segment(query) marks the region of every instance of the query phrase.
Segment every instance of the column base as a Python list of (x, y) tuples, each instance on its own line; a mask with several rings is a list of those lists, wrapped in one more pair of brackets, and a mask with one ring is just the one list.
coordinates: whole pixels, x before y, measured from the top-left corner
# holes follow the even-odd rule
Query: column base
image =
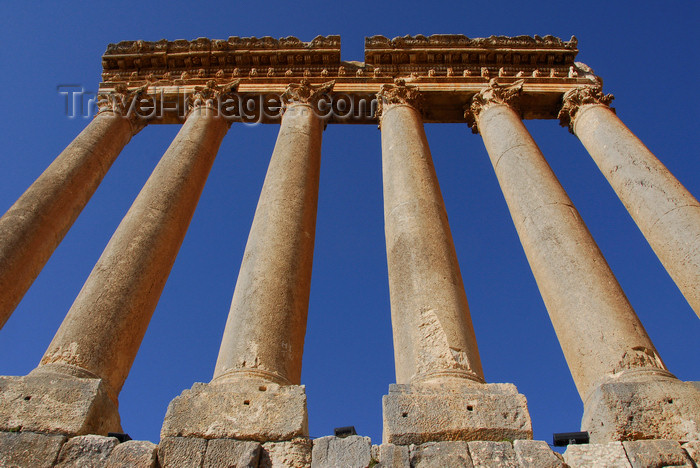
[(281, 386), (273, 383), (264, 383), (239, 381), (235, 383), (195, 383), (190, 390), (186, 390), (169, 404), (161, 432), (161, 437), (194, 437), (206, 439), (224, 439), (253, 440), (261, 442), (274, 441), (287, 441), (299, 437), (308, 437), (308, 421), (305, 390), (304, 386), (296, 385)]
[(389, 394), (383, 397), (383, 442), (399, 445), (419, 444), (435, 441), (465, 441), (484, 440), (495, 441), (525, 439), (532, 439), (532, 426), (525, 397), (511, 384), (446, 383), (441, 385), (395, 384), (390, 385)]
[(20, 431), (62, 434), (70, 436), (93, 434), (105, 435), (109, 432), (122, 432), (117, 405), (109, 398), (106, 386), (100, 378), (83, 378), (48, 372), (35, 372), (27, 376), (0, 376), (0, 431)]
[(659, 376), (640, 381), (607, 382), (597, 387), (586, 400), (581, 428), (589, 432), (591, 443), (647, 439), (668, 439), (681, 441), (700, 440), (700, 389), (692, 383), (680, 381), (672, 377)]

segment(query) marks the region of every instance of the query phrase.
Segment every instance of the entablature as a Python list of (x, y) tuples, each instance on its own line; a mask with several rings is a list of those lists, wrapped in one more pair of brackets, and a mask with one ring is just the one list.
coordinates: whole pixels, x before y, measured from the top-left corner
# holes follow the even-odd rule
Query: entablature
[(327, 106), (329, 123), (376, 124), (376, 94), (384, 84), (390, 84), (398, 77), (419, 89), (423, 97), (423, 115), (425, 122), (465, 122), (464, 109), (474, 95), (487, 87), (490, 80), (495, 77), (504, 85), (523, 80), (521, 104), (524, 119), (557, 119), (563, 94), (582, 85), (599, 84), (600, 80), (586, 65), (574, 61), (578, 51), (575, 36), (567, 42), (552, 36), (495, 36), (471, 39), (462, 35), (419, 36), (391, 38), (373, 36), (365, 39), (365, 62), (340, 61), (340, 36), (319, 36), (307, 43), (292, 37), (278, 39), (231, 37), (227, 40), (198, 39), (191, 41), (125, 41), (109, 45), (103, 57), (103, 72), (100, 93), (108, 93), (125, 86), (129, 89), (146, 87), (145, 95), (155, 111), (148, 115), (152, 123), (177, 123), (183, 120), (188, 96), (211, 81), (221, 86), (240, 79), (233, 119), (269, 123), (279, 122), (282, 94), (289, 84), (305, 79), (314, 85), (335, 81)]

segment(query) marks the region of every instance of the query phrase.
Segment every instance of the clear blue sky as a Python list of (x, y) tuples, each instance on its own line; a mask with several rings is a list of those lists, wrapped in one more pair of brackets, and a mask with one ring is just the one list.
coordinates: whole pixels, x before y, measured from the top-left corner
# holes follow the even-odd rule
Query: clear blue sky
[[(23, 2), (1, 3), (0, 89), (5, 90), (0, 137), (0, 214), (4, 212), (87, 123), (86, 119), (67, 119), (57, 85), (77, 84), (95, 92), (100, 79), (101, 56), (109, 42), (207, 37), (294, 35), (307, 41), (320, 34), (341, 34), (343, 60), (363, 60), (363, 37), (372, 35), (459, 33), (472, 37), (529, 34), (579, 37), (579, 58), (605, 79), (605, 91), (615, 93), (617, 113), (696, 197), (700, 196), (700, 155), (697, 132), (697, 60), (700, 2), (577, 2), (507, 2), (333, 2), (329, 1), (267, 2)], [(316, 247), (302, 381), (307, 387), (311, 436), (329, 435), (336, 426), (355, 425), (359, 433), (381, 441), (381, 399), (394, 379), (388, 284), (384, 243), (379, 130), (374, 126), (329, 126), (324, 135)], [(463, 125), (432, 125), (426, 128), (452, 229), (487, 381), (515, 383), (528, 400), (536, 438), (551, 441), (552, 432), (578, 431), (582, 407), (480, 138)], [(156, 441), (168, 402), (194, 382), (210, 381), (246, 240), (278, 127), (233, 125), (224, 141), (181, 250), (119, 401), (124, 430), (135, 438)], [(699, 322), (578, 140), (552, 120), (526, 123), (590, 229), (670, 370), (683, 380), (700, 380)], [(111, 169), (104, 182), (0, 334), (0, 375), (24, 375), (35, 367), (111, 235), (177, 131), (177, 126), (150, 126), (134, 138)]]

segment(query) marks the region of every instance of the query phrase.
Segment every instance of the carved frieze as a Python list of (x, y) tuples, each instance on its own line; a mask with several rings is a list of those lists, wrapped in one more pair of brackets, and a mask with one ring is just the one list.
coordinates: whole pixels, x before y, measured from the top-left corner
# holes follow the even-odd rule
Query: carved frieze
[(408, 105), (415, 108), (420, 112), (422, 104), (422, 97), (417, 87), (406, 85), (406, 81), (402, 79), (396, 79), (393, 84), (386, 84), (382, 85), (377, 95), (378, 101), (378, 106), (376, 116), (380, 119), (384, 108), (391, 105)]
[(485, 109), (493, 105), (506, 105), (514, 109), (519, 115), (521, 114), (520, 103), (520, 95), (522, 91), (524, 81), (520, 80), (512, 84), (504, 86), (499, 84), (497, 79), (493, 78), (489, 83), (488, 87), (475, 94), (470, 104), (465, 110), (465, 117), (469, 125), (474, 133), (478, 133), (477, 122), (477, 116)]
[(573, 134), (573, 125), (576, 115), (583, 105), (601, 105), (609, 107), (614, 97), (612, 94), (604, 94), (602, 91), (602, 86), (590, 85), (592, 86), (583, 86), (577, 87), (567, 92), (563, 96), (563, 103), (558, 115), (560, 125), (568, 128)]

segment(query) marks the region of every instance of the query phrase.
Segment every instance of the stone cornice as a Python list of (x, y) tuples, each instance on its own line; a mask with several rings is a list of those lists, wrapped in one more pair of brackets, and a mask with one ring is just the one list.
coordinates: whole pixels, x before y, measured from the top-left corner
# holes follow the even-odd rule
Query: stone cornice
[(530, 76), (542, 76), (553, 73), (557, 76), (568, 76), (571, 67), (575, 67), (575, 58), (578, 52), (576, 37), (567, 42), (552, 36), (518, 36), (514, 37), (498, 36), (471, 39), (463, 35), (434, 35), (432, 36), (408, 36), (389, 39), (383, 36), (374, 36), (365, 39), (365, 63), (369, 66), (381, 68), (384, 72), (413, 73), (419, 74), (425, 70), (432, 70), (434, 75), (471, 76), (484, 75), (484, 68), (493, 76), (515, 75)]
[(474, 133), (478, 133), (477, 118), (480, 113), (487, 108), (494, 105), (506, 105), (512, 108), (520, 115), (522, 114), (520, 104), (520, 97), (523, 87), (523, 80), (504, 86), (499, 84), (497, 79), (491, 79), (489, 86), (478, 93), (472, 98), (472, 102), (465, 110), (465, 117), (469, 125)]
[(266, 76), (272, 74), (302, 76), (306, 73), (321, 73), (323, 69), (338, 68), (340, 64), (340, 36), (319, 36), (308, 43), (293, 37), (274, 39), (270, 37), (256, 38), (231, 37), (227, 40), (212, 40), (204, 37), (195, 40), (155, 41), (123, 41), (116, 44), (109, 44), (102, 60), (104, 81), (163, 81), (167, 82), (186, 81), (190, 78), (209, 78), (234, 79), (240, 76)]
[(365, 39), (365, 49), (378, 49), (391, 47), (396, 48), (434, 47), (471, 48), (495, 48), (499, 47), (518, 48), (544, 48), (577, 50), (578, 41), (574, 36), (568, 41), (564, 41), (559, 38), (549, 35), (542, 37), (537, 35), (533, 36), (524, 35), (511, 37), (507, 36), (491, 36), (487, 38), (469, 38), (465, 35), (455, 34), (439, 34), (428, 36), (420, 35), (412, 36), (408, 35), (391, 39), (381, 35), (372, 36)]
[(385, 84), (381, 86), (380, 90), (377, 94), (378, 101), (377, 118), (380, 119), (385, 107), (392, 105), (407, 105), (412, 107), (421, 112), (422, 100), (421, 95), (417, 87), (413, 86), (407, 86), (405, 80), (401, 79), (396, 79), (393, 84)]
[(567, 92), (563, 96), (563, 103), (558, 115), (560, 125), (568, 128), (573, 133), (575, 119), (582, 106), (589, 105), (600, 105), (608, 107), (614, 98), (613, 94), (603, 94), (601, 86), (590, 85), (592, 86), (585, 86), (577, 87)]

